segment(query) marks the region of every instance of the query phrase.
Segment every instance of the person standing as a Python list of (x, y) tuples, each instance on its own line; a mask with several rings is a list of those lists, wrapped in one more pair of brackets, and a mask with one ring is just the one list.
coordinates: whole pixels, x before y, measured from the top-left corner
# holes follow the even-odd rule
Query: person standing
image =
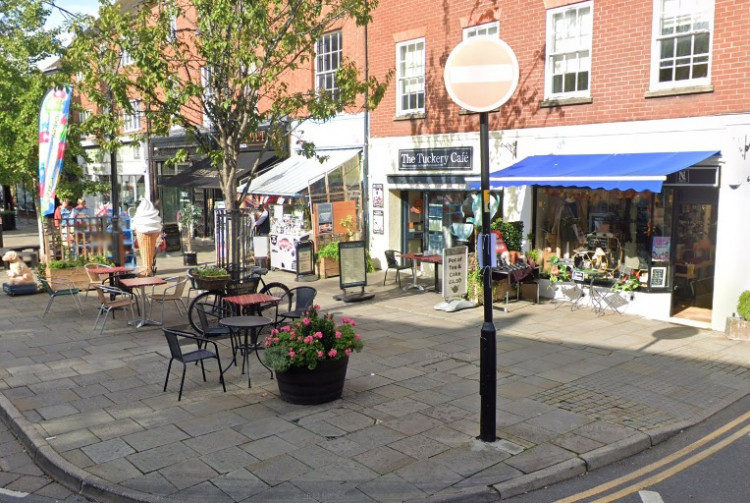
[(256, 221), (254, 225), (255, 230), (255, 234), (259, 236), (267, 236), (270, 232), (270, 224), (269, 213), (266, 205), (262, 203), (259, 207), (260, 211), (260, 214)]

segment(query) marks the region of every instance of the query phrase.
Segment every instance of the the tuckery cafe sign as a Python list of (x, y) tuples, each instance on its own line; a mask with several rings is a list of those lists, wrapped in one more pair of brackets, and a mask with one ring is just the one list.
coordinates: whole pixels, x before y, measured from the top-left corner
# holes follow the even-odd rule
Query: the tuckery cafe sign
[(399, 170), (444, 170), (448, 169), (455, 170), (468, 170), (472, 169), (472, 161), (473, 147), (443, 147), (439, 148), (413, 149), (399, 149)]

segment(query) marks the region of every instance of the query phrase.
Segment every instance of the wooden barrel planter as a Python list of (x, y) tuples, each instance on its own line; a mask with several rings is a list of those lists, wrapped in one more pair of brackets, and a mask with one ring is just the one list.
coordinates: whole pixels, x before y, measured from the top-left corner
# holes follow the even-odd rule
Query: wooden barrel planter
[(292, 404), (309, 405), (326, 403), (340, 398), (342, 394), (348, 365), (348, 356), (337, 360), (324, 360), (318, 363), (317, 367), (313, 370), (297, 367), (290, 367), (286, 372), (276, 372), (276, 377), (281, 399)]

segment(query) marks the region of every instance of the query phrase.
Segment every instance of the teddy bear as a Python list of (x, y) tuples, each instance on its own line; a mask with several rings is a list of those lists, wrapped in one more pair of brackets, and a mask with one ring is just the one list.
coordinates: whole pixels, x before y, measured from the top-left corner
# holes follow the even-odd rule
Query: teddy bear
[(32, 271), (28, 266), (18, 255), (16, 251), (8, 251), (2, 258), (3, 261), (9, 263), (9, 269), (7, 272), (8, 278), (7, 282), (14, 285), (29, 284), (34, 283), (35, 279)]

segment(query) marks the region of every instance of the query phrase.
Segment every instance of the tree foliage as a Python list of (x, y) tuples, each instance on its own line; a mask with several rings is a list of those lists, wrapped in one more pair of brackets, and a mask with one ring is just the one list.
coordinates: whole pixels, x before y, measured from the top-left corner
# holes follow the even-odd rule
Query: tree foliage
[[(337, 22), (348, 19), (360, 24), (368, 22), (377, 0), (160, 0), (132, 1), (116, 5), (104, 0), (98, 17), (77, 25), (74, 44), (69, 52), (70, 61), (83, 75), (82, 87), (87, 96), (104, 109), (112, 100), (117, 108), (131, 113), (131, 99), (140, 99), (154, 135), (166, 135), (175, 128), (181, 128), (195, 140), (201, 152), (209, 156), (218, 173), (228, 209), (234, 208), (237, 201), (237, 159), (242, 144), (263, 128), (266, 149), (285, 150), (289, 120), (326, 120), (364, 103), (363, 95), (367, 93), (371, 107), (382, 98), (390, 73), (380, 83), (375, 77), (363, 82), (353, 61), (344, 61), (337, 73), (339, 96), (293, 87), (295, 73), (312, 68), (316, 41)], [(116, 140), (117, 116), (113, 113), (109, 121), (101, 118), (99, 139), (109, 148), (116, 148)], [(120, 58), (122, 50), (126, 51), (134, 63), (123, 67)], [(311, 156), (314, 152), (314, 145), (304, 144), (303, 148)]]
[[(0, 101), (3, 105), (0, 109), (0, 185), (22, 184), (33, 190), (38, 181), (38, 128), (40, 107), (44, 94), (53, 87), (69, 83), (68, 76), (55, 72), (44, 72), (37, 66), (46, 59), (63, 51), (59, 28), (47, 29), (45, 24), (52, 10), (57, 8), (52, 2), (41, 0), (0, 0), (0, 76)], [(76, 162), (77, 155), (83, 153), (80, 144), (80, 131), (76, 124), (70, 124), (68, 136), (68, 146), (57, 192), (62, 196), (75, 197), (86, 191), (96, 190), (97, 185), (80, 181), (82, 169)]]

